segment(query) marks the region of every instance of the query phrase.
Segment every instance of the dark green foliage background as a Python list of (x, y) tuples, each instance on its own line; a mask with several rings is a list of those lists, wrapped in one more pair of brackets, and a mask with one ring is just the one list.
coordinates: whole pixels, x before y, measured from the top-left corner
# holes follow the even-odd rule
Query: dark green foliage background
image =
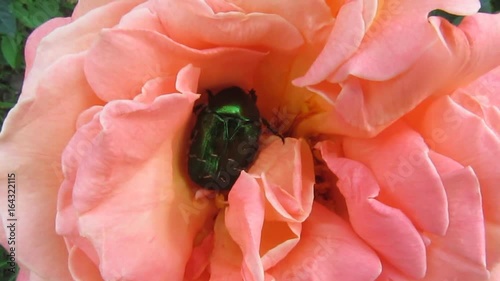
[[(69, 16), (78, 0), (0, 0), (0, 128), (8, 111), (14, 106), (19, 96), (24, 74), (24, 55), (23, 50), (27, 37), (37, 26), (50, 19), (56, 17)], [(0, 281), (14, 281), (16, 276), (8, 273), (6, 273), (8, 254), (0, 245)], [(481, 0), (482, 6), (480, 12), (493, 13), (500, 11), (500, 0)], [(459, 24), (462, 19), (462, 17), (449, 14), (443, 11), (437, 10), (430, 13), (429, 16), (441, 16), (455, 24)], [(6, 205), (0, 204), (1, 207)]]

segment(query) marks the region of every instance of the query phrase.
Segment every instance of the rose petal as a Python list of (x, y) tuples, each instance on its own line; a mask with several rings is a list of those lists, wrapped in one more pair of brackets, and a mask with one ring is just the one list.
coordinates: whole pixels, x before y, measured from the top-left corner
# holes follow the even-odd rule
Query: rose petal
[(380, 261), (375, 252), (366, 245), (342, 219), (315, 202), (313, 206), (311, 215), (304, 223), (300, 241), (294, 249), (279, 263), (268, 271), (277, 280), (343, 280), (347, 281), (351, 280), (355, 281), (360, 280), (373, 280), (380, 274), (381, 268)]
[(457, 89), (451, 96), (455, 102), (484, 120), (488, 127), (496, 132), (497, 135), (500, 135), (500, 99), (498, 93), (500, 90), (500, 67), (497, 67), (464, 87)]
[(143, 5), (144, 7), (139, 8), (137, 7), (128, 13), (123, 16), (120, 21), (116, 28), (121, 29), (133, 29), (144, 30), (155, 31), (162, 34), (167, 34), (161, 23), (157, 15), (152, 8), (151, 2), (146, 2), (147, 5)]
[(479, 183), (472, 169), (468, 167), (444, 174), (442, 174), (443, 182), (448, 196), (450, 219), (450, 224), (446, 235), (442, 236), (437, 236), (431, 235), (432, 242), (428, 248), (428, 269), (425, 280), (444, 280), (448, 279), (479, 280), (484, 280), (488, 278), (488, 272), (486, 268), (485, 238), (484, 221), (481, 206), (481, 196), (479, 187)]
[(261, 177), (266, 199), (272, 207), (271, 213), (265, 215), (267, 218), (296, 222), (302, 222), (309, 216), (312, 206), (313, 197), (314, 173), (312, 157), (310, 150), (304, 141), (291, 138), (287, 138), (284, 144), (280, 138), (276, 138), (270, 144), (261, 149), (255, 162), (248, 172), (256, 177)]
[(285, 0), (276, 0), (272, 1), (262, 0), (245, 1), (239, 0), (229, 0), (227, 1), (233, 3), (236, 5), (247, 13), (264, 13), (278, 15), (280, 16), (292, 24), (301, 32), (303, 37), (308, 41), (313, 41), (317, 39), (318, 32), (319, 32), (326, 28), (329, 28), (332, 21), (332, 16), (328, 7), (325, 2), (320, 0), (296, 1), (291, 6), (289, 1)]
[(196, 280), (203, 277), (202, 273), (206, 272), (206, 268), (210, 265), (210, 260), (212, 252), (214, 245), (214, 236), (211, 232), (201, 243), (201, 244), (194, 248), (191, 254), (189, 261), (187, 262), (185, 275), (183, 280)]
[[(165, 1), (155, 1), (155, 9), (169, 37), (181, 44), (198, 49), (212, 48), (218, 46), (249, 47), (266, 50), (274, 49), (281, 50), (293, 50), (303, 45), (303, 39), (296, 28), (278, 15), (260, 12), (256, 13), (245, 14), (236, 11), (232, 12), (215, 14), (205, 2), (190, 0), (179, 1), (171, 0)], [(171, 9), (174, 4), (177, 9)]]
[(341, 8), (338, 14), (332, 30), (322, 51), (304, 76), (296, 79), (292, 82), (297, 86), (305, 86), (319, 83), (330, 75), (333, 70), (343, 63), (346, 59), (354, 54), (360, 45), (365, 31), (365, 24), (362, 13), (363, 9), (363, 1), (359, 0), (346, 2)]
[(240, 248), (231, 237), (225, 225), (225, 212), (220, 212), (216, 219), (214, 229), (214, 248), (211, 259), (210, 266), (210, 280), (214, 281), (239, 280), (243, 280), (241, 272), (243, 257), (242, 252)]
[(420, 117), (417, 126), (418, 130), (426, 140), (430, 148), (441, 154), (450, 156), (464, 166), (471, 166), (474, 170), (479, 179), (483, 201), (483, 210), (486, 219), (492, 222), (500, 223), (500, 213), (498, 210), (498, 203), (500, 199), (500, 189), (497, 188), (500, 181), (500, 167), (497, 163), (497, 155), (500, 155), (500, 139), (493, 131), (488, 128), (484, 121), (459, 105), (449, 97), (442, 97), (430, 105)]
[(487, 266), (491, 273), (489, 281), (493, 281), (497, 280), (500, 275), (500, 238), (499, 240), (500, 234), (500, 225), (487, 222), (485, 223), (486, 233), (486, 246), (487, 262)]
[(467, 61), (467, 65), (463, 66), (461, 75), (456, 79), (459, 81), (464, 85), (465, 85), (481, 76), (485, 73), (497, 67), (500, 63), (500, 51), (497, 47), (500, 43), (500, 16), (497, 14), (492, 14), (478, 13), (474, 15), (466, 17), (464, 19), (458, 27), (467, 37), (471, 52), (470, 57)]
[[(67, 251), (63, 239), (55, 233), (54, 219), (56, 212), (57, 191), (62, 181), (60, 161), (62, 151), (73, 134), (78, 114), (86, 108), (98, 103), (86, 81), (83, 71), (83, 55), (70, 55), (60, 59), (45, 70), (38, 79), (44, 82), (33, 92), (22, 91), (25, 97), (10, 111), (0, 135), (0, 178), (7, 183), (7, 174), (15, 171), (16, 177), (18, 200), (23, 199), (16, 206), (16, 216), (29, 223), (18, 223), (16, 233), (16, 243), (20, 245), (16, 249), (17, 260), (28, 270), (36, 272), (42, 279), (61, 280), (71, 280), (67, 267)], [(7, 187), (0, 190), (0, 199), (7, 203)], [(8, 216), (7, 208), (1, 208), (0, 214), (4, 221)]]
[[(349, 25), (345, 22), (354, 24), (357, 28), (347, 30), (352, 34), (346, 34), (345, 29), (333, 29), (330, 39), (341, 38), (358, 38), (363, 35), (363, 41), (360, 46), (358, 39), (349, 41), (354, 45), (340, 45), (335, 48), (327, 48), (320, 54), (308, 73), (300, 81), (302, 86), (316, 84), (333, 74), (328, 80), (332, 82), (338, 82), (344, 80), (348, 75), (352, 75), (371, 80), (387, 80), (408, 69), (428, 48), (435, 41), (435, 33), (427, 21), (427, 16), (430, 11), (437, 9), (451, 11), (455, 14), (468, 15), (475, 13), (480, 7), (478, 1), (462, 1), (458, 3), (453, 0), (442, 1), (438, 3), (428, 0), (416, 2), (395, 0), (383, 2), (373, 23), (368, 26), (363, 20), (359, 25), (360, 19), (353, 15), (359, 15), (362, 1), (358, 0), (355, 4), (351, 2), (345, 3), (341, 10), (348, 5), (357, 5), (358, 9), (353, 9), (350, 17), (339, 17), (335, 25)], [(345, 54), (343, 60), (339, 58), (333, 64), (327, 64), (327, 68), (322, 69), (321, 62), (327, 61), (331, 54), (338, 53)], [(359, 50), (351, 57), (352, 51), (346, 51), (359, 45)], [(405, 36), (410, 32), (414, 36)], [(374, 9), (371, 4), (367, 8)], [(403, 11), (413, 11), (407, 14)]]
[(345, 157), (361, 162), (368, 166), (373, 173), (381, 189), (383, 200), (392, 206), (401, 210), (410, 218), (416, 227), (425, 231), (441, 235), (445, 234), (448, 224), (448, 209), (445, 191), (440, 178), (428, 155), (429, 149), (420, 135), (403, 122), (398, 122), (390, 127), (374, 138), (368, 139), (346, 138), (343, 142)]
[(37, 49), (42, 39), (53, 31), (58, 28), (66, 25), (72, 22), (72, 19), (69, 17), (65, 18), (54, 18), (44, 23), (33, 31), (29, 36), (26, 42), (25, 51), (24, 53), (26, 65), (25, 72), (25, 76), (29, 75), (33, 62), (35, 58)]
[(196, 50), (180, 45), (164, 35), (149, 31), (141, 30), (106, 30), (101, 32), (100, 38), (89, 51), (85, 67), (85, 71), (90, 84), (98, 96), (105, 101), (109, 101), (117, 99), (132, 99), (139, 93), (144, 83), (152, 78), (165, 77), (175, 74), (183, 67), (188, 64), (192, 64), (201, 69), (201, 73), (199, 85), (201, 89), (224, 85), (238, 85), (250, 88), (250, 83), (253, 71), (264, 53), (249, 50), (234, 48), (219, 48), (204, 50)]
[[(181, 152), (185, 150), (185, 130), (195, 99), (195, 88), (184, 94), (171, 94), (158, 97), (150, 104), (128, 101), (116, 101), (108, 103), (94, 118), (90, 123), (79, 128), (65, 152), (63, 160), (66, 170), (66, 179), (60, 191), (60, 203), (57, 221), (57, 229), (60, 234), (65, 235), (68, 243), (76, 245), (90, 257), (97, 256), (101, 273), (104, 279), (153, 280), (164, 280), (168, 278), (179, 280), (184, 276), (184, 269), (191, 252), (194, 237), (214, 210), (208, 202), (195, 202), (189, 187), (179, 167), (183, 158)], [(84, 243), (73, 237), (75, 231), (93, 247), (90, 251)], [(72, 208), (78, 216), (70, 215)], [(116, 202), (127, 202), (126, 206)]]
[(84, 251), (83, 251), (77, 247), (72, 247), (69, 251), (69, 269), (74, 280), (86, 280), (99, 281), (103, 280), (98, 268), (92, 260), (88, 258)]
[[(81, 17), (86, 14), (103, 6), (105, 6), (111, 3), (115, 2), (119, 2), (121, 1), (113, 0), (79, 0), (73, 12), (72, 16), (73, 20)], [(137, 6), (140, 2), (144, 2), (144, 0), (140, 1), (135, 1)]]
[(261, 233), (264, 220), (264, 196), (255, 178), (242, 171), (238, 179), (232, 188), (228, 198), (229, 206), (226, 210), (225, 222), (228, 231), (235, 242), (241, 249), (243, 256), (243, 263), (241, 267), (241, 273), (244, 280), (264, 280), (264, 271), (259, 251), (261, 239)]
[[(467, 58), (469, 51), (465, 35), (448, 22), (441, 20), (437, 33), (451, 33), (450, 37), (452, 42), (447, 45), (436, 39), (426, 47), (426, 51), (420, 56), (418, 61), (412, 65), (402, 74), (386, 81), (371, 81), (350, 76), (340, 84), (341, 88), (337, 90), (326, 82), (309, 87), (313, 91), (318, 93), (331, 104), (328, 110), (310, 118), (297, 129), (305, 134), (311, 133), (311, 129), (329, 134), (339, 134), (360, 137), (374, 136), (410, 111), (427, 98), (449, 83), (465, 60), (463, 57)], [(457, 55), (454, 57), (449, 53), (453, 51)], [(424, 79), (427, 83), (421, 83)], [(328, 118), (328, 122), (323, 121)]]
[(407, 217), (397, 209), (387, 206), (375, 199), (379, 192), (379, 188), (371, 172), (361, 164), (349, 159), (331, 157), (322, 151), (322, 155), (330, 170), (336, 174), (339, 179), (338, 186), (346, 200), (351, 224), (356, 233), (362, 238), (386, 260), (399, 270), (413, 278), (421, 278), (425, 275), (426, 267), (425, 246), (421, 237)]
[(37, 52), (28, 76), (25, 79), (23, 86), (23, 93), (20, 98), (20, 100), (27, 98), (30, 93), (34, 93), (38, 84), (39, 79), (51, 64), (52, 64), (62, 57), (69, 54), (75, 54), (87, 50), (93, 43), (98, 33), (104, 28), (113, 26), (117, 24), (121, 16), (136, 5), (137, 0), (126, 0), (122, 1), (117, 1), (94, 10), (84, 17), (71, 23), (56, 29), (41, 40), (36, 51)]

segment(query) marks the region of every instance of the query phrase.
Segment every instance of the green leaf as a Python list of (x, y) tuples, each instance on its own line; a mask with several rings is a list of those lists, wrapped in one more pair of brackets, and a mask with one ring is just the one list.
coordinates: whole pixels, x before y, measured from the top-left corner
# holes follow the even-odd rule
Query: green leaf
[(9, 65), (13, 68), (17, 68), (19, 60), (18, 61), (18, 56), (21, 46), (19, 46), (14, 37), (7, 36), (3, 36), (1, 39), (0, 47), (3, 55)]
[(0, 0), (0, 34), (6, 34), (12, 36), (16, 33), (16, 23), (15, 18), (10, 9), (11, 0)]
[(15, 105), (15, 103), (5, 102), (0, 102), (0, 109), (9, 109), (14, 107)]
[(494, 12), (492, 2), (494, 1), (486, 0), (481, 0), (480, 3), (481, 3), (481, 7), (479, 11), (481, 12), (488, 13), (492, 13)]

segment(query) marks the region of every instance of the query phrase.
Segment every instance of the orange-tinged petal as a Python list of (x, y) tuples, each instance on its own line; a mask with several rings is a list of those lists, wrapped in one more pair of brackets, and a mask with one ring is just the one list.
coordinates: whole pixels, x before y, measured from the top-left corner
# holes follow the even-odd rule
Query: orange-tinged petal
[(117, 1), (97, 9), (93, 10), (86, 16), (78, 20), (75, 20), (70, 24), (57, 28), (41, 40), (36, 51), (36, 55), (31, 68), (28, 74), (25, 78), (23, 86), (23, 93), (20, 98), (20, 101), (35, 92), (39, 79), (51, 64), (66, 55), (71, 54), (75, 54), (87, 50), (94, 42), (99, 32), (104, 28), (111, 27), (118, 23), (120, 17), (131, 9), (136, 5), (137, 0), (125, 0), (123, 1)]
[[(79, 0), (73, 12), (72, 17), (72, 18), (76, 19), (98, 8), (109, 4), (115, 2), (120, 2), (117, 0)], [(140, 3), (146, 1), (144, 0), (136, 0), (136, 6)]]
[(66, 25), (72, 22), (72, 18), (66, 17), (68, 18), (55, 18), (51, 19), (40, 26), (33, 31), (29, 36), (26, 42), (25, 51), (24, 53), (26, 66), (25, 69), (25, 76), (29, 75), (32, 65), (36, 55), (37, 49), (42, 39), (53, 31), (58, 28)]
[(348, 224), (339, 217), (322, 206), (316, 203), (313, 206), (311, 215), (304, 223), (300, 241), (297, 245), (283, 260), (268, 271), (277, 280), (312, 280), (316, 281), (325, 280), (342, 280), (344, 281), (373, 280), (380, 274), (381, 268), (380, 260), (374, 251), (369, 247), (357, 236)]
[(428, 155), (429, 150), (423, 139), (418, 133), (402, 122), (398, 122), (393, 125), (372, 139), (354, 138), (346, 138), (343, 142), (345, 157), (361, 162), (368, 166), (373, 173), (381, 189), (381, 194), (387, 203), (403, 211), (412, 221), (416, 227), (427, 232), (444, 235), (448, 225), (448, 209), (445, 191), (441, 179)]
[(469, 167), (442, 174), (441, 175), (447, 194), (449, 204), (450, 224), (447, 232), (445, 236), (430, 235), (431, 243), (427, 250), (428, 254), (428, 269), (425, 280), (444, 280), (448, 279), (479, 280), (486, 280), (489, 274), (486, 268), (485, 237), (485, 230), (483, 214), (481, 206), (481, 196), (479, 187), (479, 183), (472, 169)]
[(250, 169), (249, 174), (243, 173), (231, 190), (229, 197), (229, 206), (226, 212), (226, 226), (231, 237), (240, 248), (243, 256), (242, 275), (246, 280), (266, 280), (271, 277), (265, 275), (265, 270), (275, 265), (287, 255), (297, 243), (301, 230), (301, 224), (309, 215), (312, 207), (314, 175), (312, 157), (309, 149), (304, 141), (290, 138), (286, 139), (284, 144), (280, 138), (272, 138), (261, 150), (255, 162)]
[(183, 67), (188, 64), (192, 64), (201, 69), (199, 88), (204, 89), (222, 85), (239, 85), (244, 88), (250, 88), (253, 71), (260, 60), (265, 54), (260, 52), (237, 48), (218, 48), (203, 50), (192, 49), (180, 44), (161, 34), (145, 30), (116, 30), (102, 30), (99, 40), (89, 51), (85, 67), (85, 72), (92, 87), (98, 96), (105, 101), (120, 99), (132, 99), (138, 94), (145, 82), (153, 78), (169, 76), (175, 74)]
[[(247, 1), (237, 0), (227, 0), (227, 1), (236, 5), (247, 13), (264, 13), (277, 15), (283, 18), (295, 26), (299, 30), (306, 41), (315, 41), (319, 32), (326, 28), (329, 28), (332, 21), (332, 16), (327, 5), (322, 0), (295, 1), (292, 6), (288, 0), (276, 0), (272, 1), (262, 0)], [(282, 42), (283, 46), (290, 42)]]
[(356, 233), (369, 245), (376, 250), (379, 255), (400, 271), (413, 278), (421, 278), (425, 276), (426, 266), (425, 245), (420, 235), (407, 217), (399, 210), (386, 205), (375, 199), (378, 195), (379, 187), (369, 169), (362, 164), (349, 159), (332, 157), (322, 150), (322, 156), (329, 169), (336, 174), (339, 179), (337, 185), (345, 198), (351, 224)]
[(235, 184), (232, 188), (228, 198), (229, 206), (226, 210), (225, 221), (228, 232), (241, 249), (243, 256), (243, 263), (241, 266), (241, 275), (244, 280), (264, 280), (264, 271), (259, 252), (262, 228), (264, 221), (264, 214), (265, 206), (264, 195), (256, 179), (243, 171), (242, 172)]
[[(83, 73), (83, 54), (66, 56), (49, 66), (38, 79), (43, 82), (33, 93), (23, 89), (24, 98), (10, 111), (0, 134), (0, 161), (1, 180), (7, 183), (7, 174), (14, 172), (16, 176), (18, 200), (22, 200), (16, 206), (16, 216), (29, 223), (18, 223), (16, 231), (16, 259), (25, 269), (42, 278), (59, 281), (71, 280), (67, 267), (67, 251), (63, 239), (55, 233), (55, 222), (57, 194), (62, 178), (60, 161), (62, 151), (75, 131), (75, 125), (78, 114), (87, 108), (99, 102), (88, 85)], [(7, 187), (0, 190), (0, 198), (7, 203)], [(0, 212), (3, 222), (8, 217), (7, 208), (2, 208)]]
[[(212, 48), (217, 46), (238, 47), (248, 47), (260, 50), (293, 50), (303, 45), (303, 40), (298, 30), (289, 22), (275, 14), (263, 13), (252, 13), (246, 14), (236, 11), (225, 13), (214, 13), (208, 4), (202, 1), (188, 0), (181, 1), (169, 0), (157, 0), (154, 7), (169, 37), (181, 44), (198, 49)], [(173, 4), (176, 8), (172, 9)]]
[(449, 156), (464, 166), (471, 166), (479, 179), (483, 203), (483, 209), (486, 220), (500, 224), (500, 214), (498, 204), (500, 197), (500, 190), (497, 183), (500, 182), (500, 167), (497, 163), (498, 155), (500, 155), (500, 141), (499, 136), (487, 126), (485, 122), (476, 115), (465, 109), (458, 104), (451, 98), (447, 96), (439, 99), (433, 103), (420, 115), (417, 126), (417, 129), (422, 135), (430, 147), (432, 149), (441, 154)]
[(457, 89), (451, 96), (453, 100), (469, 111), (473, 113), (485, 121), (488, 127), (500, 135), (500, 95), (497, 94), (500, 92), (500, 67), (496, 67), (484, 75), (462, 88)]
[(281, 139), (276, 137), (271, 143), (262, 148), (255, 162), (248, 172), (256, 177), (261, 177), (262, 185), (265, 191), (265, 196), (271, 207), (270, 213), (266, 214), (266, 218), (282, 220), (293, 222), (302, 222), (309, 216), (312, 206), (313, 197), (314, 173), (312, 156), (308, 147), (304, 140), (299, 140), (291, 138), (287, 138), (284, 144)]
[[(339, 24), (347, 26), (346, 22), (353, 24), (356, 28), (348, 31), (352, 34), (347, 34), (346, 29), (333, 29), (330, 39), (341, 38), (356, 38), (363, 37), (362, 44), (358, 40), (347, 40), (347, 44), (351, 43), (354, 45), (341, 45), (334, 48), (325, 48), (304, 78), (299, 80), (301, 85), (312, 85), (328, 78), (329, 82), (338, 82), (344, 80), (348, 75), (352, 75), (371, 80), (386, 80), (394, 77), (409, 68), (428, 48), (436, 39), (433, 29), (427, 20), (427, 16), (430, 11), (437, 9), (447, 10), (456, 14), (467, 15), (475, 13), (480, 7), (479, 1), (470, 0), (457, 2), (453, 0), (449, 0), (437, 2), (428, 0), (416, 2), (409, 0), (391, 0), (383, 1), (378, 9), (378, 13), (373, 22), (370, 21), (370, 17), (358, 18), (364, 8), (362, 0), (346, 2), (341, 8), (338, 19), (335, 25)], [(327, 64), (328, 68), (324, 70), (322, 64), (338, 52), (346, 55), (341, 59), (336, 59), (334, 64)], [(351, 17), (339, 17), (343, 9), (347, 9), (349, 5), (358, 7), (350, 12)], [(352, 52), (343, 51), (360, 47), (355, 55), (351, 56)], [(367, 2), (366, 9), (373, 10), (374, 6)], [(407, 36), (410, 32), (414, 36)]]
[(499, 240), (500, 234), (500, 225), (491, 223), (486, 221), (485, 225), (486, 231), (486, 242), (487, 266), (490, 271), (490, 277), (489, 281), (499, 280), (500, 274), (500, 238)]
[[(340, 82), (341, 89), (337, 90), (326, 81), (309, 87), (312, 91), (316, 92), (329, 103), (330, 108), (307, 120), (297, 128), (303, 134), (314, 132), (366, 137), (375, 135), (403, 116), (431, 95), (438, 94), (438, 90), (448, 85), (451, 78), (455, 75), (469, 53), (467, 39), (464, 34), (443, 19), (436, 33), (452, 33), (451, 43), (447, 45), (436, 38), (427, 46), (417, 62), (410, 65), (406, 71), (397, 76), (385, 81), (372, 81), (352, 76)], [(450, 55), (450, 48), (456, 56)]]
[(206, 273), (206, 270), (209, 266), (212, 253), (214, 245), (214, 235), (215, 234), (211, 233), (202, 240), (201, 244), (195, 247), (192, 252), (189, 261), (187, 262), (185, 275), (184, 278), (186, 280), (199, 280), (199, 278), (203, 278), (203, 274)]
[(98, 269), (93, 261), (79, 248), (75, 246), (69, 249), (69, 269), (73, 278), (73, 280), (104, 281)]
[(358, 0), (347, 2), (342, 6), (334, 22), (333, 28), (321, 53), (304, 76), (294, 80), (293, 83), (298, 86), (304, 86), (317, 84), (324, 80), (339, 66), (348, 58), (356, 52), (360, 45), (364, 35), (365, 29), (365, 24), (362, 13), (363, 9), (363, 1)]
[(241, 272), (243, 257), (242, 252), (240, 248), (231, 237), (225, 224), (225, 212), (220, 212), (216, 219), (214, 227), (214, 248), (210, 263), (210, 281), (221, 281), (232, 280), (236, 281), (243, 280)]
[[(496, 67), (500, 64), (500, 49), (497, 47), (500, 43), (500, 14), (491, 14), (479, 13), (472, 16), (465, 17), (464, 19), (458, 27), (467, 37), (470, 48), (470, 57), (467, 62), (463, 67), (460, 76), (456, 78), (463, 86), (481, 76)], [(453, 38), (449, 38), (449, 40), (453, 40)]]
[(160, 20), (158, 16), (151, 7), (153, 6), (150, 1), (144, 4), (145, 5), (138, 6), (128, 13), (125, 14), (120, 20), (119, 24), (114, 28), (123, 29), (130, 29), (145, 30), (154, 31), (162, 34), (166, 34), (166, 32), (162, 25)]
[[(114, 101), (107, 104), (88, 123), (80, 127), (65, 151), (63, 158), (66, 178), (60, 190), (57, 223), (57, 231), (66, 238), (68, 245), (79, 247), (99, 269), (103, 279), (154, 280), (183, 279), (184, 269), (191, 253), (195, 236), (213, 212), (213, 206), (207, 202), (196, 202), (184, 175), (183, 166), (187, 125), (191, 117), (193, 104), (199, 95), (192, 93), (198, 90), (180, 82), (179, 88), (185, 88), (187, 92), (162, 95), (149, 104), (133, 101)], [(74, 272), (82, 272), (89, 263), (72, 263)]]

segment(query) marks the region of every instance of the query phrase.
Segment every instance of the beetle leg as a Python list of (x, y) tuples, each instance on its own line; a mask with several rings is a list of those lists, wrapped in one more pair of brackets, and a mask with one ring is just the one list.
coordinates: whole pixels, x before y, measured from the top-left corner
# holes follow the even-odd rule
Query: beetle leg
[(193, 107), (193, 112), (197, 114), (197, 113), (206, 107), (204, 104), (199, 104)]
[(216, 196), (215, 200), (215, 204), (217, 208), (222, 209), (228, 206), (229, 206), (228, 200), (227, 202), (224, 195), (225, 194), (218, 193)]
[(262, 123), (266, 126), (268, 130), (269, 130), (275, 135), (281, 138), (281, 139), (284, 145), (285, 142), (284, 137), (272, 127), (266, 119), (262, 118), (261, 119)]
[(257, 97), (254, 89), (250, 89), (249, 93), (254, 103), (257, 101)]

